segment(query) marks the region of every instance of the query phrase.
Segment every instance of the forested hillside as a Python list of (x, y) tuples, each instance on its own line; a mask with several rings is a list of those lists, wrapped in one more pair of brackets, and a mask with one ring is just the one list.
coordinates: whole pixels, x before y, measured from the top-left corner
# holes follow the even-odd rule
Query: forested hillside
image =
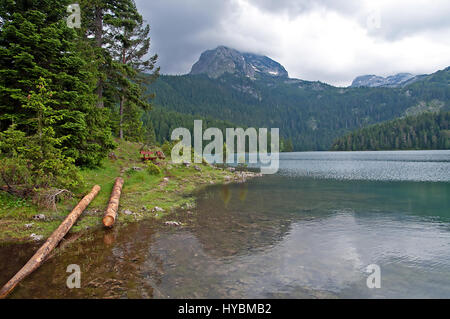
[(370, 126), (339, 138), (333, 143), (332, 150), (341, 151), (390, 150), (403, 150), (450, 149), (450, 112), (440, 112), (438, 113), (426, 113), (416, 116), (412, 116)]
[(238, 125), (258, 127), (279, 127), (281, 136), (287, 140), (291, 140), (296, 151), (313, 150), (328, 150), (336, 138), (348, 132), (373, 124), (393, 119), (411, 113), (417, 114), (431, 107), (444, 110), (450, 107), (450, 87), (448, 83), (450, 69), (448, 68), (403, 88), (340, 88), (317, 82), (311, 82), (294, 79), (282, 79), (264, 76), (260, 76), (255, 79), (226, 73), (217, 79), (210, 78), (204, 74), (175, 76), (162, 76), (150, 88), (158, 93), (153, 103), (165, 110), (202, 117), (210, 117), (227, 121)]
[(237, 126), (232, 123), (214, 119), (184, 114), (174, 111), (167, 111), (159, 107), (154, 107), (150, 112), (146, 112), (143, 116), (143, 121), (144, 125), (149, 127), (154, 128), (153, 134), (149, 135), (147, 140), (150, 141), (156, 140), (157, 143), (161, 144), (166, 141), (170, 141), (172, 131), (177, 128), (186, 128), (190, 130), (192, 135), (195, 120), (202, 120), (203, 130), (204, 130), (210, 127), (216, 127), (220, 129), (224, 132), (226, 128), (230, 127), (231, 128)]

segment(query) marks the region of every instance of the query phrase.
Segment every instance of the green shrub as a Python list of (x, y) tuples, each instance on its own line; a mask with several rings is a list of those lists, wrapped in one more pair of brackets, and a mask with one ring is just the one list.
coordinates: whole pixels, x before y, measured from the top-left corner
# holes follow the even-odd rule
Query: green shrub
[(73, 158), (65, 156), (60, 147), (67, 137), (56, 137), (53, 124), (61, 119), (58, 112), (48, 106), (52, 104), (51, 97), (54, 93), (45, 89), (45, 79), (40, 79), (37, 92), (31, 91), (27, 102), (23, 107), (35, 113), (37, 117), (28, 124), (34, 129), (34, 134), (29, 135), (18, 129), (17, 125), (10, 125), (7, 130), (0, 132), (0, 184), (7, 186), (9, 192), (25, 197), (34, 193), (39, 189), (56, 188), (65, 188), (72, 189), (82, 184), (81, 176)]
[(23, 198), (17, 197), (5, 192), (0, 191), (0, 208), (3, 209), (21, 208), (25, 207), (29, 207), (31, 206), (28, 200), (27, 200)]
[(125, 173), (127, 173), (125, 174), (129, 177), (133, 175), (137, 172), (136, 170), (132, 168), (128, 168)]
[(156, 165), (150, 161), (148, 161), (147, 164), (147, 172), (151, 175), (161, 175), (161, 169)]
[(164, 154), (167, 158), (171, 158), (171, 155), (172, 149), (177, 142), (178, 144), (178, 141), (172, 141), (174, 142), (166, 141), (161, 147), (161, 149)]

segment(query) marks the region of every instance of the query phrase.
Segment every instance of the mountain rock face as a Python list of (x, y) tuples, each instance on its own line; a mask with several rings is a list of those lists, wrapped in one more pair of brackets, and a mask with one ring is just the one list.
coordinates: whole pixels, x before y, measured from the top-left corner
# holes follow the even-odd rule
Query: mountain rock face
[(422, 76), (416, 76), (412, 74), (408, 73), (398, 73), (398, 74), (386, 77), (384, 77), (373, 75), (365, 75), (356, 77), (352, 82), (351, 87), (402, 87), (406, 85), (414, 82)]
[(241, 75), (254, 79), (258, 75), (266, 75), (274, 77), (288, 78), (288, 73), (282, 65), (275, 61), (267, 57), (250, 53), (242, 53), (234, 49), (223, 46), (220, 46), (215, 49), (206, 51), (201, 54), (200, 58), (192, 67), (190, 74), (206, 74), (211, 78), (217, 78), (226, 73)]

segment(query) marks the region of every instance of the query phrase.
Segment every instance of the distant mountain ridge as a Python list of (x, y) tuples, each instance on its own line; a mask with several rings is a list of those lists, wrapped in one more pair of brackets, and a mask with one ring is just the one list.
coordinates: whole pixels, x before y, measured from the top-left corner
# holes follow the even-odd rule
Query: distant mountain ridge
[(249, 53), (242, 53), (236, 50), (221, 46), (216, 49), (205, 51), (193, 66), (191, 73), (183, 75), (163, 75), (151, 86), (151, 91), (157, 93), (153, 103), (160, 112), (154, 126), (156, 136), (160, 141), (170, 139), (169, 132), (179, 126), (181, 122), (189, 122), (193, 117), (215, 119), (243, 127), (280, 127), (280, 134), (286, 143), (292, 143), (295, 151), (329, 150), (334, 140), (352, 131), (374, 124), (409, 115), (450, 110), (450, 67), (425, 76), (399, 76), (402, 86), (396, 87), (337, 87), (320, 82), (289, 78), (286, 70), (277, 62), (263, 56)]
[(393, 88), (400, 87), (410, 84), (426, 76), (427, 75), (414, 75), (410, 73), (400, 73), (386, 77), (379, 76), (375, 75), (364, 75), (356, 77), (352, 82), (351, 87), (389, 87)]
[(211, 78), (217, 78), (226, 73), (243, 75), (250, 78), (254, 78), (258, 75), (265, 75), (286, 78), (288, 77), (288, 73), (282, 65), (268, 57), (251, 53), (242, 53), (234, 49), (223, 46), (220, 46), (215, 49), (206, 51), (202, 53), (199, 59), (192, 67), (190, 74), (206, 74)]

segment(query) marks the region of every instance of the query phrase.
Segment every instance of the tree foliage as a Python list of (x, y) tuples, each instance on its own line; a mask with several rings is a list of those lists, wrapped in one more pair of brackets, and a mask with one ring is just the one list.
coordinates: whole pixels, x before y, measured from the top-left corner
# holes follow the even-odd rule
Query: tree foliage
[(47, 90), (45, 81), (42, 77), (37, 84), (37, 90), (29, 93), (27, 103), (21, 107), (31, 111), (35, 116), (28, 121), (34, 132), (31, 136), (18, 129), (16, 124), (11, 124), (5, 132), (0, 132), (0, 155), (2, 159), (0, 166), (0, 181), (6, 185), (9, 192), (19, 194), (28, 194), (41, 188), (58, 187), (76, 187), (82, 181), (74, 164), (74, 159), (64, 155), (61, 146), (71, 136), (57, 136), (53, 125), (61, 120), (61, 114), (52, 107), (54, 93)]
[(426, 113), (416, 116), (412, 116), (374, 125), (361, 129), (337, 139), (332, 146), (332, 150), (345, 151), (385, 150), (412, 150), (435, 149), (450, 149), (450, 112), (440, 112), (438, 113)]
[(65, 1), (48, 0), (26, 1), (1, 1), (0, 18), (2, 22), (0, 36), (0, 130), (5, 130), (14, 123), (17, 129), (31, 135), (36, 133), (37, 125), (29, 125), (35, 115), (33, 109), (21, 107), (27, 103), (27, 96), (41, 78), (45, 79), (49, 89), (54, 93), (50, 107), (59, 115), (52, 125), (56, 137), (65, 137), (59, 147), (65, 155), (72, 158), (80, 165), (97, 165), (112, 146), (111, 134), (106, 123), (108, 114), (95, 108), (95, 97), (93, 91), (95, 81), (81, 43), (83, 39), (72, 29), (68, 28), (65, 20), (66, 10)]
[[(77, 167), (87, 166), (91, 167), (98, 166), (114, 146), (113, 135), (117, 130), (116, 114), (122, 97), (126, 99), (121, 114), (121, 128), (129, 140), (142, 140), (146, 132), (141, 120), (144, 109), (150, 108), (149, 99), (142, 85), (145, 81), (149, 82), (159, 73), (154, 68), (157, 56), (145, 58), (150, 46), (149, 26), (145, 24), (133, 0), (81, 0), (82, 16), (82, 29), (71, 29), (67, 23), (67, 6), (73, 2), (66, 0), (0, 0), (0, 186), (6, 185), (9, 190), (25, 194), (52, 187), (64, 187), (73, 188), (81, 183)], [(141, 72), (156, 71), (144, 78)]]

